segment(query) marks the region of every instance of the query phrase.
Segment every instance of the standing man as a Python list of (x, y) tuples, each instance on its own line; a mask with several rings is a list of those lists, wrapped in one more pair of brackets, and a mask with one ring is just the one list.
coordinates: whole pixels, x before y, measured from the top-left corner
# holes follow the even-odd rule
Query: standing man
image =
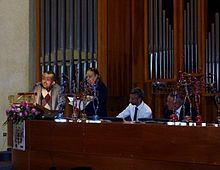
[(124, 119), (130, 116), (130, 117), (132, 121), (136, 121), (140, 118), (152, 118), (152, 112), (150, 107), (143, 101), (144, 97), (144, 92), (141, 88), (137, 87), (135, 88), (133, 88), (130, 93), (130, 97), (129, 101), (130, 103), (126, 108), (126, 109), (121, 112), (117, 117), (119, 118), (123, 118)]
[(38, 104), (49, 110), (63, 110), (64, 104), (65, 103), (64, 96), (61, 95), (61, 88), (55, 81), (55, 76), (54, 72), (50, 71), (47, 71), (43, 73), (41, 82), (37, 83), (34, 89), (35, 94), (36, 92), (35, 100), (35, 104)]

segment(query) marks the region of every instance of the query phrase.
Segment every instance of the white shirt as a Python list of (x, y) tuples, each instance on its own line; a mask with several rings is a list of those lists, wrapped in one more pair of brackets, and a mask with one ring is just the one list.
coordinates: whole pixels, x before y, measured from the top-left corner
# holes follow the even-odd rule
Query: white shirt
[[(137, 115), (137, 119), (142, 118), (152, 118), (152, 111), (150, 107), (142, 101), (142, 103), (136, 108), (138, 108)], [(118, 113), (120, 114), (116, 116), (119, 118), (123, 118), (123, 119), (129, 116), (130, 116), (132, 121), (133, 121), (136, 105), (132, 105), (131, 103), (126, 107), (125, 111), (124, 109), (121, 113)]]
[(180, 114), (182, 106), (180, 106), (175, 112), (179, 120), (180, 117)]

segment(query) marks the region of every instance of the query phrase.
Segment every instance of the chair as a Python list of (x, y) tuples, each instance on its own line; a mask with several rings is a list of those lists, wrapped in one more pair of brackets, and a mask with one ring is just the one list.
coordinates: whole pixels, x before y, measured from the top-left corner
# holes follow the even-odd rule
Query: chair
[(129, 102), (129, 97), (127, 96), (108, 96), (107, 107), (108, 116), (110, 116), (114, 117), (118, 115), (119, 113), (125, 109)]

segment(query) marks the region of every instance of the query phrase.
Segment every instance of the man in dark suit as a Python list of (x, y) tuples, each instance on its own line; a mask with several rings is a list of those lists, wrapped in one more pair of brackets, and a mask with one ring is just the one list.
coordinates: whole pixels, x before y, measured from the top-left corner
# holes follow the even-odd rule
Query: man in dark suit
[[(176, 116), (177, 120), (182, 121), (184, 120), (189, 121), (191, 118), (194, 122), (196, 121), (196, 117), (197, 115), (196, 111), (192, 106), (190, 110), (190, 103), (188, 102), (184, 102), (183, 98), (182, 98), (176, 91), (172, 92), (168, 95), (165, 109), (164, 110), (164, 118), (169, 119), (171, 119)], [(189, 116), (191, 115), (192, 117)]]

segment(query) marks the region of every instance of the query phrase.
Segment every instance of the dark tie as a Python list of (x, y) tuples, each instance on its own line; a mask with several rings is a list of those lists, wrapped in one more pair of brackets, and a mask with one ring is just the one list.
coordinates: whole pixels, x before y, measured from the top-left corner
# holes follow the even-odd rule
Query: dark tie
[(133, 121), (136, 121), (137, 117), (137, 113), (138, 109), (136, 106), (135, 109), (134, 117)]

